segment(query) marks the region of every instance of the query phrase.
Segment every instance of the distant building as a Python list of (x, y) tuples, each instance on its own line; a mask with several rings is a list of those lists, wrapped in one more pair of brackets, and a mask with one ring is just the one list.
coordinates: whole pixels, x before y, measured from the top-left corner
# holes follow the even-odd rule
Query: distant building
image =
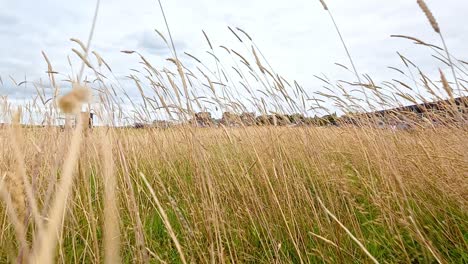
[(197, 112), (199, 113), (195, 113), (195, 117), (194, 124), (195, 126), (204, 127), (212, 126), (213, 124), (213, 120), (210, 112)]
[(256, 118), (256, 124), (259, 125), (264, 125), (283, 126), (289, 125), (292, 123), (287, 115), (275, 114), (271, 114), (273, 115), (261, 115), (257, 117)]
[(147, 128), (149, 126), (146, 124), (137, 122), (136, 124), (135, 122), (133, 127), (139, 129)]
[(466, 124), (468, 111), (468, 97), (459, 97), (452, 100), (444, 100), (433, 102), (429, 102), (405, 106), (389, 109), (365, 113), (344, 116), (339, 119), (340, 123), (352, 125), (374, 125), (381, 128), (404, 129), (409, 129), (417, 124), (421, 124), (425, 122), (429, 122), (433, 125), (437, 125), (446, 120), (451, 120), (456, 123), (463, 122)]
[(222, 115), (222, 117), (220, 123), (224, 125), (225, 126), (240, 126), (241, 120), (239, 116), (239, 115), (236, 114), (231, 112), (224, 112)]
[(276, 117), (272, 115), (261, 115), (256, 117), (256, 124), (259, 125), (276, 125)]
[(253, 112), (245, 112), (240, 115), (240, 119), (243, 125), (248, 126), (254, 125), (256, 122), (255, 117), (255, 113)]
[(453, 111), (463, 113), (467, 113), (468, 105), (468, 96), (455, 98), (453, 101), (449, 100), (444, 100), (433, 102), (424, 103), (406, 106), (390, 109), (378, 111), (367, 113), (367, 115), (376, 116), (386, 116), (398, 114), (416, 114), (417, 116), (421, 116), (424, 114), (429, 114), (433, 113), (438, 114), (446, 113), (448, 114)]

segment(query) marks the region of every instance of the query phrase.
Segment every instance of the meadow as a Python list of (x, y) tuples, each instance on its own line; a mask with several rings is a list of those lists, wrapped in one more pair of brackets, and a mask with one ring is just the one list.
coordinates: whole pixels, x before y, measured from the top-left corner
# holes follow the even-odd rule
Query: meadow
[[(136, 51), (124, 50), (122, 56), (137, 56), (142, 68), (129, 74), (139, 98), (132, 97), (125, 88), (110, 83), (112, 69), (97, 52), (89, 50), (92, 34), (86, 45), (76, 38), (71, 41), (80, 47), (71, 51), (82, 60), (82, 67), (76, 76), (70, 75), (71, 90), (62, 90), (51, 62), (44, 53), (52, 93), (37, 85), (37, 93), (31, 101), (19, 107), (2, 98), (1, 116), (11, 121), (0, 127), (0, 263), (468, 263), (468, 151), (467, 109), (455, 103), (455, 98), (463, 98), (467, 91), (468, 63), (451, 55), (436, 20), (423, 1), (417, 0), (435, 33), (441, 36), (441, 46), (408, 36), (393, 36), (406, 39), (437, 55), (450, 69), (434, 77), (424, 73), (406, 57), (400, 54), (404, 67), (398, 69), (406, 79), (376, 83), (367, 75), (359, 74), (342, 37), (350, 66), (341, 65), (356, 75), (356, 80), (344, 82), (315, 76), (324, 82), (324, 90), (312, 94), (295, 81), (289, 81), (274, 71), (246, 31), (239, 28), (228, 28), (245, 49), (238, 51), (222, 46), (216, 49), (203, 31), (215, 63), (208, 64), (189, 53), (185, 57), (197, 63), (196, 70), (185, 65), (174, 50), (165, 67), (158, 68)], [(250, 111), (263, 115), (309, 114), (315, 111), (328, 114), (338, 111), (359, 121), (340, 125), (251, 125), (199, 127), (190, 122), (197, 113), (215, 108), (239, 114)], [(445, 110), (418, 115), (398, 112), (381, 119), (361, 114), (385, 108), (444, 100)], [(132, 121), (148, 123), (163, 116), (175, 124), (168, 128), (119, 126), (132, 115)], [(99, 123), (91, 130), (78, 112), (92, 108)], [(411, 125), (409, 130), (376, 126), (376, 122), (404, 122)], [(37, 113), (44, 118), (40, 125), (25, 125)], [(59, 117), (69, 120), (76, 118), (76, 124), (60, 126)], [(319, 1), (330, 16), (339, 34), (339, 28), (325, 2)], [(157, 31), (171, 50), (171, 37)], [(218, 54), (224, 50), (229, 57), (228, 63)], [(124, 105), (133, 106), (130, 115)], [(238, 89), (244, 89), (243, 96), (239, 96)]]

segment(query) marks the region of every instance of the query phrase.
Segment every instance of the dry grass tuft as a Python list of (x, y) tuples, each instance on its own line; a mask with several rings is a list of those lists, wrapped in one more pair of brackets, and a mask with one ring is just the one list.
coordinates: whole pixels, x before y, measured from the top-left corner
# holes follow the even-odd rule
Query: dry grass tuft
[(120, 226), (118, 195), (118, 185), (117, 176), (114, 169), (113, 148), (110, 136), (103, 133), (100, 134), (103, 139), (101, 146), (102, 162), (103, 166), (102, 168), (104, 187), (104, 220), (103, 224), (104, 234), (104, 243), (105, 255), (104, 257), (105, 263), (112, 264), (116, 264), (121, 263), (120, 254)]
[(324, 0), (320, 0), (320, 2), (325, 10), (328, 11), (328, 6), (326, 4)]
[(82, 133), (82, 127), (83, 125), (80, 116), (78, 116), (78, 123), (73, 133), (70, 147), (64, 161), (62, 175), (57, 187), (55, 196), (47, 216), (48, 221), (44, 228), (39, 230), (38, 238), (34, 241), (32, 257), (34, 263), (42, 263), (46, 264), (53, 263), (57, 246), (62, 240), (63, 224), (63, 219), (65, 216), (65, 211), (72, 188), (74, 180), (75, 168), (80, 152)]
[(440, 68), (439, 70), (440, 76), (443, 87), (444, 90), (452, 101), (454, 100), (453, 91), (453, 90), (450, 86), (442, 70)]
[(417, 0), (417, 2), (419, 6), (426, 16), (435, 32), (437, 33), (441, 33), (439, 26), (435, 18), (430, 10), (426, 4), (424, 0)]
[(80, 111), (81, 109), (82, 104), (88, 102), (91, 97), (91, 93), (90, 89), (77, 83), (73, 83), (73, 87), (71, 91), (67, 94), (63, 96), (59, 99), (58, 104), (59, 108), (65, 113), (76, 113)]
[(27, 215), (25, 191), (23, 180), (21, 179), (20, 175), (14, 173), (6, 172), (4, 179), (4, 183), (7, 191), (10, 197), (11, 203), (16, 213), (16, 217), (18, 218), (20, 222), (24, 222)]

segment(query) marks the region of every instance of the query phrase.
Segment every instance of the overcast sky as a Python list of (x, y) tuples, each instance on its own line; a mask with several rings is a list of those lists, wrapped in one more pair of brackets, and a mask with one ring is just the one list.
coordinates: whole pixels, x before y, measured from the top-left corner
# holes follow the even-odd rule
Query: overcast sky
[[(313, 90), (319, 84), (313, 75), (323, 73), (333, 78), (353, 80), (353, 76), (333, 64), (337, 62), (349, 65), (339, 39), (327, 14), (317, 0), (176, 0), (162, 1), (179, 52), (187, 51), (197, 56), (203, 56), (208, 48), (201, 29), (206, 31), (215, 46), (228, 45), (237, 41), (226, 26), (242, 28), (250, 34), (276, 71), (289, 79), (294, 79)], [(71, 49), (77, 45), (68, 40), (77, 37), (85, 42), (91, 25), (95, 4), (95, 0), (44, 0), (40, 1), (24, 0), (0, 0), (0, 75), (4, 83), (0, 95), (21, 96), (28, 95), (31, 90), (13, 86), (9, 76), (20, 82), (26, 76), (28, 80), (47, 79), (47, 67), (40, 51), (47, 53), (55, 69), (64, 74), (71, 74), (66, 55), (71, 55)], [(359, 72), (368, 73), (378, 80), (392, 77), (392, 71), (387, 66), (402, 66), (395, 51), (402, 52), (427, 71), (434, 72), (441, 67), (426, 48), (416, 46), (406, 40), (390, 38), (391, 34), (410, 35), (441, 46), (440, 39), (434, 33), (414, 0), (328, 0), (328, 4), (346, 40)], [(155, 27), (165, 33), (164, 23), (156, 0), (102, 0), (92, 48), (101, 54), (117, 75), (127, 75), (130, 68), (139, 67), (137, 58), (120, 53), (121, 50), (137, 50), (150, 58), (155, 66), (171, 55), (154, 31)], [(458, 58), (468, 61), (468, 0), (426, 0), (438, 21), (451, 51)]]

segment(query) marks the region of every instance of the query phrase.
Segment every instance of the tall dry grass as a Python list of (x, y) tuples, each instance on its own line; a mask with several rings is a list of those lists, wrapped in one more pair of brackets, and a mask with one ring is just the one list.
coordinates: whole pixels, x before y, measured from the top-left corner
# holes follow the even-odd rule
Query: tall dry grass
[[(174, 54), (164, 66), (155, 66), (140, 52), (129, 50), (122, 51), (128, 56), (136, 56), (142, 65), (129, 75), (138, 92), (137, 97), (119, 82), (104, 59), (90, 47), (99, 7), (98, 0), (90, 37), (85, 45), (79, 39), (70, 39), (82, 49), (71, 51), (82, 60), (81, 72), (67, 80), (73, 87), (66, 95), (56, 78), (57, 73), (44, 52), (52, 92), (48, 100), (46, 91), (37, 86), (38, 97), (23, 106), (23, 114), (13, 114), (13, 105), (3, 98), (0, 116), (13, 121), (0, 129), (0, 262), (31, 263), (292, 263), (318, 262), (335, 263), (461, 263), (468, 262), (468, 207), (466, 101), (456, 105), (455, 96), (466, 94), (467, 63), (449, 53), (439, 27), (424, 1), (417, 1), (443, 42), (443, 48), (411, 36), (394, 35), (414, 42), (451, 68), (454, 80), (449, 82), (441, 69), (438, 77), (423, 72), (403, 54), (399, 54), (405, 68), (389, 67), (402, 74), (402, 78), (376, 83), (371, 77), (356, 70), (345, 41), (341, 38), (358, 83), (331, 79), (326, 76), (315, 76), (324, 83), (323, 89), (311, 91), (277, 73), (249, 34), (241, 28), (228, 28), (238, 42), (235, 48), (213, 46), (205, 31), (211, 60), (205, 61), (190, 53), (177, 53), (164, 12), (170, 43), (162, 32), (156, 32)], [(274, 114), (275, 125), (201, 128), (190, 125), (196, 112), (216, 110), (237, 113), (252, 111), (263, 115)], [(294, 113), (298, 115), (330, 114), (336, 111), (353, 118), (353, 123), (340, 126), (276, 126), (277, 118)], [(441, 110), (420, 115), (395, 111), (383, 118), (361, 114), (362, 112), (446, 99)], [(69, 121), (84, 108), (93, 108), (100, 126), (89, 131), (78, 114), (75, 127), (60, 129), (58, 119), (64, 116)], [(122, 127), (130, 117), (132, 122), (148, 123), (160, 117), (177, 124), (168, 129)], [(33, 115), (44, 117), (42, 126), (21, 125), (20, 120), (34, 119)], [(393, 130), (389, 125), (379, 126), (379, 122), (406, 124), (411, 129)], [(326, 3), (321, 0), (321, 4), (329, 14), (340, 37), (341, 33)], [(85, 75), (95, 80), (87, 88), (83, 80)], [(191, 60), (196, 65), (190, 68), (185, 60)]]
[[(115, 205), (110, 205), (107, 177), (100, 176), (109, 172), (102, 160), (102, 134), (97, 129), (86, 138), (86, 152), (80, 156), (81, 172), (70, 194), (63, 223), (62, 239), (57, 252), (59, 262), (95, 262), (98, 254), (106, 260), (121, 257), (123, 262), (136, 262), (140, 250), (148, 254), (147, 261), (162, 262), (243, 262), (367, 262), (373, 259), (380, 262), (461, 262), (466, 259), (467, 205), (467, 189), (466, 173), (468, 158), (464, 151), (467, 144), (467, 130), (457, 128), (425, 129), (409, 132), (362, 128), (305, 128), (253, 127), (229, 129), (228, 134), (218, 129), (197, 129), (188, 134), (186, 129), (115, 130), (113, 140), (114, 175), (116, 182)], [(32, 157), (43, 160), (60, 150), (49, 141), (66, 136), (62, 132), (36, 128), (25, 135), (41, 145), (50, 145), (45, 157), (35, 156), (36, 148), (29, 146), (24, 149), (27, 164), (34, 164)], [(7, 217), (1, 220), (3, 238), (0, 251), (4, 261), (14, 261), (15, 245), (8, 241), (18, 241)], [(36, 197), (45, 197), (48, 177), (40, 177), (36, 187)], [(39, 163), (38, 171), (51, 171), (51, 163)], [(138, 222), (141, 222), (144, 242), (138, 243)], [(117, 206), (118, 215), (108, 214)], [(134, 189), (130, 195), (128, 183)], [(89, 219), (92, 211), (95, 219)]]

